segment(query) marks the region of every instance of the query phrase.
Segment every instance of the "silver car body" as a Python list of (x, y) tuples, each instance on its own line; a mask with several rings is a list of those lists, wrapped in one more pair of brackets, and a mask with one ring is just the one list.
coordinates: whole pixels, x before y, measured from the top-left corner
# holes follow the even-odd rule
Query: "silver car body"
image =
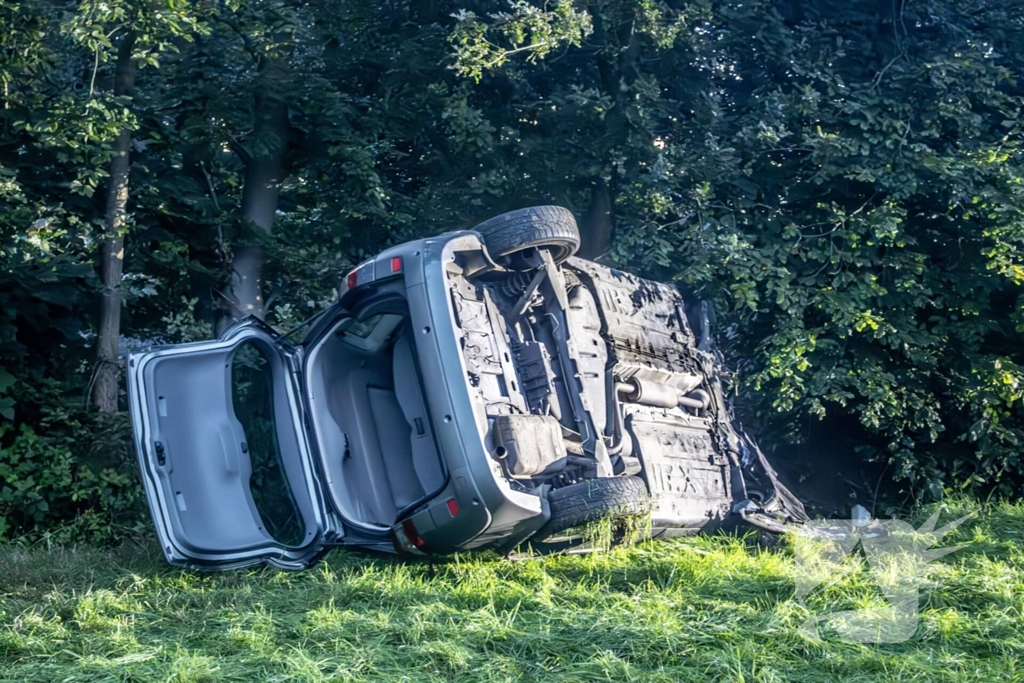
[[(129, 400), (143, 483), (163, 550), (170, 563), (198, 568), (226, 568), (265, 562), (284, 569), (307, 568), (333, 546), (352, 545), (378, 550), (435, 553), (487, 547), (510, 548), (531, 538), (549, 520), (548, 492), (568, 482), (597, 477), (640, 475), (651, 493), (654, 534), (690, 532), (740, 519), (776, 530), (803, 518), (802, 506), (781, 485), (759, 450), (735, 425), (720, 388), (720, 363), (703, 327), (699, 341), (691, 331), (684, 300), (676, 289), (580, 259), (534, 273), (507, 273), (491, 259), (479, 234), (466, 230), (399, 245), (359, 265), (347, 278), (337, 303), (316, 317), (301, 342), (292, 346), (259, 320), (242, 320), (215, 341), (147, 348), (128, 357)], [(298, 521), (287, 541), (272, 534), (252, 487), (254, 442), (275, 456)], [(256, 422), (242, 423), (246, 395), (238, 390), (239, 349), (255, 359), (266, 379), (260, 395), (272, 398)]]

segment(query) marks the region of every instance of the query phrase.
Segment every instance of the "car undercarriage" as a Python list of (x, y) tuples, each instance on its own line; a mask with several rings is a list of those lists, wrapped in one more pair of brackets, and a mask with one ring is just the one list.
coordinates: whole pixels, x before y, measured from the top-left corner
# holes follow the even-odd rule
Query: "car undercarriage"
[(661, 535), (718, 527), (750, 502), (759, 512), (750, 521), (775, 530), (804, 515), (802, 506), (781, 484), (759, 450), (736, 426), (723, 396), (720, 358), (712, 344), (705, 320), (700, 341), (692, 333), (685, 300), (675, 288), (574, 257), (558, 267), (548, 253), (522, 256), (536, 260), (532, 271), (469, 278), (450, 270), (448, 278), (469, 379), (490, 424), (490, 453), (511, 485), (529, 493), (544, 487), (555, 489), (605, 477), (640, 476), (648, 487), (653, 533)]

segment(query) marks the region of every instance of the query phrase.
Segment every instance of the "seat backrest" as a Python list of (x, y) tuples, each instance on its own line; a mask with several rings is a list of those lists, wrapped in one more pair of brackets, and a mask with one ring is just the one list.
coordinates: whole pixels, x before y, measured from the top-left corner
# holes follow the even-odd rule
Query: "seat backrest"
[(425, 401), (412, 342), (410, 338), (411, 332), (407, 329), (396, 342), (393, 349), (392, 363), (396, 396), (410, 430), (412, 466), (417, 477), (426, 494), (436, 492), (444, 484), (444, 475), (439, 454), (436, 449), (431, 423)]

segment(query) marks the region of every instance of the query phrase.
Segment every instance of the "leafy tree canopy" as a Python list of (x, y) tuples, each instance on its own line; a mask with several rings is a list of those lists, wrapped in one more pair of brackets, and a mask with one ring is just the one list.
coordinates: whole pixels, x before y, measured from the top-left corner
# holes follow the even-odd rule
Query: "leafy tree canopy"
[[(571, 207), (582, 222), (585, 254), (677, 283), (716, 304), (719, 335), (733, 359), (738, 403), (761, 422), (764, 442), (791, 443), (805, 419), (853, 415), (865, 457), (886, 462), (899, 484), (924, 499), (954, 489), (1020, 492), (1024, 419), (1024, 220), (1023, 9), (1013, 0), (891, 2), (643, 0), (462, 1), (124, 0), (0, 0), (0, 292), (0, 473), (0, 512), (11, 534), (41, 528), (81, 514), (123, 514), (131, 483), (102, 477), (131, 471), (130, 454), (116, 463), (99, 456), (113, 429), (81, 409), (94, 373), (100, 297), (99, 245), (108, 239), (108, 194), (119, 135), (130, 132), (123, 254), (121, 345), (207, 338), (254, 293), (240, 286), (240, 273), (255, 268), (260, 314), (285, 329), (324, 307), (347, 267), (393, 242), (471, 225), (500, 211), (547, 201)], [(46, 467), (27, 467), (26, 454), (44, 448), (71, 449), (65, 467), (86, 467), (90, 477), (47, 476), (50, 503), (44, 511), (25, 493)], [(135, 82), (129, 93), (115, 91), (119, 51), (130, 36)], [(80, 431), (95, 445), (74, 452)]]

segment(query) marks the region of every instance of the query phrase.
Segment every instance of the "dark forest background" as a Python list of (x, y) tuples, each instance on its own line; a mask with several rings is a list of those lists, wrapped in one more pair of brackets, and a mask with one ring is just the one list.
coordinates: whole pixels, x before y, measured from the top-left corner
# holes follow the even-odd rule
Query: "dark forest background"
[(391, 243), (472, 225), (502, 211), (548, 202), (570, 207), (581, 221), (585, 255), (678, 285), (715, 303), (719, 339), (730, 357), (737, 406), (778, 460), (842, 450), (869, 464), (893, 499), (927, 502), (958, 491), (981, 496), (1019, 496), (1024, 478), (1024, 287), (1024, 7), (1016, 0), (579, 0), (517, 1), (208, 0), (0, 0), (0, 537), (117, 538), (142, 518), (118, 356), (135, 345), (207, 339), (238, 316), (253, 312), (284, 331), (330, 303), (347, 268)]

